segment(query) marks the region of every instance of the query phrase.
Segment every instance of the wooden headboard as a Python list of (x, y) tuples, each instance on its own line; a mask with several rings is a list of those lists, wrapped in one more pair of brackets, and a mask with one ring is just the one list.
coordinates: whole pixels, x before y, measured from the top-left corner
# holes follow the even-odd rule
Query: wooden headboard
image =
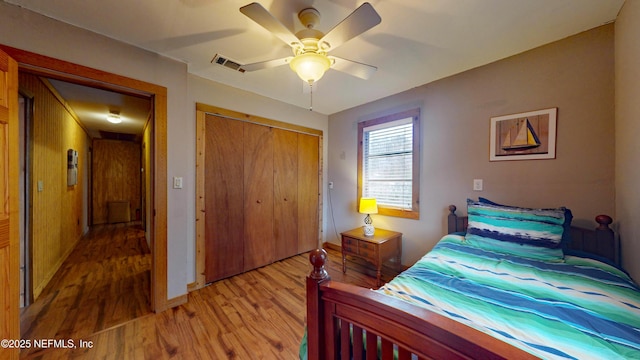
[[(568, 249), (593, 255), (597, 258), (604, 258), (621, 268), (620, 244), (619, 237), (611, 230), (609, 226), (612, 222), (612, 218), (607, 215), (598, 215), (594, 218), (598, 226), (594, 229), (588, 229), (571, 226), (571, 240), (568, 245)], [(468, 221), (468, 216), (458, 216), (455, 212), (458, 208), (454, 205), (450, 205), (448, 218), (448, 233), (462, 232), (466, 232)]]

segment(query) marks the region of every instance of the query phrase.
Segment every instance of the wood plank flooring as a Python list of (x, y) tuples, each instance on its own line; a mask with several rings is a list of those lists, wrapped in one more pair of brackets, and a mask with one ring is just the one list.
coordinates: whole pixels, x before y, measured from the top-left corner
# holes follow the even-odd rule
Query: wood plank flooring
[[(112, 327), (150, 313), (149, 301), (151, 256), (142, 229), (134, 223), (96, 226), (80, 240), (70, 255), (35, 302), (21, 311), (21, 339), (77, 339)], [(37, 352), (38, 349), (26, 349), (20, 353), (23, 357)]]
[[(204, 288), (190, 293), (186, 304), (155, 314), (144, 311), (143, 303), (148, 300), (148, 271), (150, 262), (143, 246), (112, 245), (120, 230), (126, 234), (135, 234), (135, 228), (107, 228), (97, 231), (92, 243), (95, 251), (105, 253), (110, 260), (98, 261), (94, 253), (78, 248), (70, 258), (71, 265), (65, 264), (51, 286), (51, 290), (23, 313), (22, 325), (23, 339), (50, 339), (73, 340), (75, 348), (42, 348), (23, 350), (20, 357), (24, 359), (296, 359), (305, 324), (305, 278), (310, 269), (308, 254), (301, 254), (249, 272), (216, 282)], [(371, 288), (375, 287), (375, 279), (357, 263), (349, 262), (348, 274), (343, 274), (340, 253), (329, 249), (329, 273), (333, 279)], [(114, 280), (112, 284), (91, 285), (102, 278)], [(143, 289), (133, 289), (124, 278), (135, 279), (131, 284), (138, 284)], [(119, 296), (103, 294), (122, 291)], [(80, 346), (81, 340), (93, 346)], [(99, 296), (98, 287), (106, 290)]]

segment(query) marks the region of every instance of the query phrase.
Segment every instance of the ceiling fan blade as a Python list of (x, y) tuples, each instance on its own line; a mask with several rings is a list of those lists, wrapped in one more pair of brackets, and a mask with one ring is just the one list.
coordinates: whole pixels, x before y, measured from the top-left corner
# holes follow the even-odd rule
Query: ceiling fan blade
[(326, 34), (319, 42), (323, 46), (328, 46), (328, 50), (332, 50), (336, 48), (351, 39), (363, 33), (381, 22), (381, 18), (369, 2), (365, 2)]
[(283, 58), (248, 64), (240, 66), (240, 70), (249, 72), (259, 70), (275, 67), (288, 64), (294, 57), (291, 56)]
[(253, 2), (240, 8), (240, 12), (275, 35), (290, 46), (294, 47), (303, 46), (299, 39), (285, 26), (261, 5), (257, 2)]
[(351, 75), (365, 80), (369, 79), (377, 70), (377, 67), (345, 59), (332, 56), (329, 56), (333, 63), (331, 68)]

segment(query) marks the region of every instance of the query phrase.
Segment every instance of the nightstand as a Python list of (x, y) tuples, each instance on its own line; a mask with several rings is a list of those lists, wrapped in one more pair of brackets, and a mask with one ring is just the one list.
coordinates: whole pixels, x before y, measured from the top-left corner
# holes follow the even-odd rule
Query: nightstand
[(381, 286), (381, 268), (383, 263), (390, 259), (395, 258), (395, 265), (398, 270), (401, 266), (402, 242), (402, 233), (383, 229), (376, 228), (373, 236), (365, 236), (362, 227), (357, 228), (341, 233), (342, 241), (342, 251), (343, 273), (346, 273), (346, 256), (349, 255), (361, 258), (375, 265), (377, 278), (377, 286)]

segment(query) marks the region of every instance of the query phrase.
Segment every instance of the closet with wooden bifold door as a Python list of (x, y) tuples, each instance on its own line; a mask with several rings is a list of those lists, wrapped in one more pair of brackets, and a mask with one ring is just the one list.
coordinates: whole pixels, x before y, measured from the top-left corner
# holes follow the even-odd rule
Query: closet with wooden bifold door
[(203, 166), (204, 181), (202, 206), (204, 225), (196, 238), (203, 238), (204, 258), (204, 282), (208, 283), (254, 269), (297, 254), (312, 250), (319, 245), (321, 135), (301, 131), (299, 127), (279, 122), (259, 118), (255, 121), (240, 120), (236, 118), (207, 113), (203, 118), (205, 123), (199, 126), (203, 140), (203, 151), (198, 160)]

